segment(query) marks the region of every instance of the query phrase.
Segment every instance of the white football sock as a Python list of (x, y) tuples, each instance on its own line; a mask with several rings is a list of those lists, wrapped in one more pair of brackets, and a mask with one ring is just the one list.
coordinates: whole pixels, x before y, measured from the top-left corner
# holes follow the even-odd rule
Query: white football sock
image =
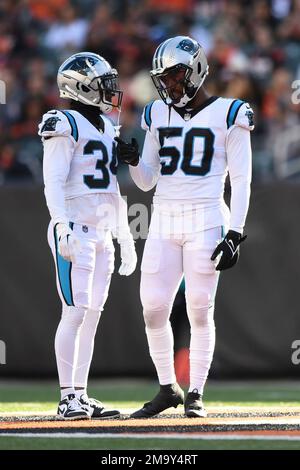
[(156, 368), (160, 385), (174, 384), (176, 380), (174, 365), (174, 346), (173, 333), (170, 322), (168, 321), (165, 326), (158, 328), (152, 328), (146, 327), (146, 332), (148, 340), (150, 355)]
[(89, 309), (86, 313), (85, 318), (80, 331), (79, 342), (78, 354), (77, 359), (77, 363), (74, 378), (74, 387), (82, 387), (86, 390), (89, 372), (93, 354), (94, 346), (94, 340), (101, 312), (99, 311)]
[(63, 306), (63, 313), (59, 324), (57, 330), (55, 338), (55, 350), (59, 379), (60, 387), (74, 388), (74, 375), (77, 362), (77, 358), (79, 342), (79, 335), (81, 326), (83, 322), (86, 310), (84, 308), (80, 308), (68, 306)]
[[(201, 325), (192, 325), (191, 328), (190, 355), (190, 382), (189, 393), (197, 389), (199, 394), (203, 395), (204, 388), (213, 357), (215, 342), (215, 326), (213, 318), (213, 306), (210, 306), (210, 308), (196, 309), (193, 311), (189, 310), (189, 317), (193, 316), (194, 318), (198, 317), (207, 318)], [(210, 313), (206, 313), (208, 309)]]
[(82, 388), (84, 389), (79, 389), (75, 390), (75, 397), (79, 399), (83, 396), (84, 398), (88, 398), (87, 392), (86, 388)]
[(74, 388), (70, 387), (66, 388), (64, 388), (60, 390), (61, 394), (61, 400), (62, 400), (67, 396), (71, 394), (75, 394), (75, 392)]

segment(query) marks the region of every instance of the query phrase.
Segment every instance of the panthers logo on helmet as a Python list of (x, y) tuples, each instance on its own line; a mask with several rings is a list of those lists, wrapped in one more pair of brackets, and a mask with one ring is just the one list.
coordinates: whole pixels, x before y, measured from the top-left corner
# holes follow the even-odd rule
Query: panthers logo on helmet
[(178, 48), (189, 53), (189, 54), (193, 55), (198, 51), (199, 47), (199, 45), (191, 40), (187, 39), (183, 39), (177, 46), (177, 48)]
[(51, 117), (46, 120), (41, 130), (41, 133), (45, 131), (55, 131), (56, 125), (58, 121), (61, 121), (61, 119), (57, 117)]
[[(84, 59), (84, 57), (76, 57), (71, 63), (67, 63), (62, 69), (62, 71), (67, 70), (73, 70), (83, 75), (87, 76), (88, 74), (89, 69), (90, 65), (93, 66), (96, 64), (96, 59), (91, 56), (87, 55)], [(87, 63), (87, 59), (89, 63), (88, 65)]]

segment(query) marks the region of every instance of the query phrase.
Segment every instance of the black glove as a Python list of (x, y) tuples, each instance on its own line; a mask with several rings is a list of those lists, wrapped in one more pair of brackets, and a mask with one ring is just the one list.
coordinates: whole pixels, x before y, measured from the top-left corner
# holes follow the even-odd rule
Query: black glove
[(228, 269), (232, 267), (237, 263), (239, 256), (239, 245), (248, 237), (246, 236), (242, 237), (240, 233), (232, 230), (229, 230), (222, 242), (218, 245), (211, 256), (211, 260), (215, 260), (218, 255), (222, 252), (220, 260), (217, 266), (216, 265), (216, 270), (220, 271)]
[(117, 136), (114, 140), (118, 143), (117, 148), (117, 157), (119, 162), (125, 163), (133, 166), (137, 166), (139, 162), (140, 155), (139, 154), (139, 149), (138, 144), (135, 138), (132, 138), (131, 143), (127, 143), (118, 137)]

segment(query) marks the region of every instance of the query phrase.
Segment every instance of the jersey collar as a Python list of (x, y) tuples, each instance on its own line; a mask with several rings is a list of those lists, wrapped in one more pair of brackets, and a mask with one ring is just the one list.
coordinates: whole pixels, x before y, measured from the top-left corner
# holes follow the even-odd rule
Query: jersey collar
[(190, 115), (189, 120), (191, 119), (202, 110), (211, 104), (219, 98), (218, 96), (211, 96), (211, 97), (204, 101), (201, 105), (196, 108), (192, 109), (188, 109), (187, 107), (181, 108), (180, 108), (173, 106), (173, 109), (184, 119), (185, 114), (186, 115)]
[(100, 112), (99, 108), (85, 105), (79, 102), (72, 102), (72, 109), (78, 112), (86, 119), (99, 131), (103, 134), (105, 131), (105, 124)]
[(101, 115), (99, 113), (97, 116), (87, 113), (85, 113), (81, 111), (81, 113), (97, 130), (103, 134), (105, 131), (105, 124), (103, 119)]

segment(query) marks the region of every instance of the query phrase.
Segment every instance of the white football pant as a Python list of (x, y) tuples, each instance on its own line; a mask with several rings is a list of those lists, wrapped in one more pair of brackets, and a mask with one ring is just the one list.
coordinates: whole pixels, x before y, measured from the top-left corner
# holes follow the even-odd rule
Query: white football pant
[(141, 290), (141, 298), (148, 342), (151, 356), (157, 371), (160, 385), (175, 383), (176, 379), (174, 367), (173, 334), (169, 320), (175, 296), (183, 276), (185, 277), (187, 312), (191, 329), (190, 354), (190, 391), (196, 389), (202, 394), (212, 360), (215, 342), (214, 307), (214, 300), (218, 282), (219, 274), (215, 269), (216, 263), (210, 260), (213, 251), (223, 238), (224, 230), (221, 226), (195, 233), (180, 234), (167, 237), (150, 231), (145, 247), (142, 261)]
[(95, 228), (77, 224), (70, 224), (72, 229), (81, 242), (81, 252), (77, 255), (75, 263), (68, 262), (59, 255), (57, 248), (57, 238), (55, 227), (50, 223), (48, 231), (48, 239), (55, 262), (57, 289), (63, 305), (62, 317), (57, 330), (55, 340), (55, 348), (60, 386), (70, 388), (79, 387), (86, 388), (94, 344), (94, 339), (101, 312), (107, 299), (111, 276), (114, 269), (114, 248), (110, 232), (106, 231), (100, 239)]

